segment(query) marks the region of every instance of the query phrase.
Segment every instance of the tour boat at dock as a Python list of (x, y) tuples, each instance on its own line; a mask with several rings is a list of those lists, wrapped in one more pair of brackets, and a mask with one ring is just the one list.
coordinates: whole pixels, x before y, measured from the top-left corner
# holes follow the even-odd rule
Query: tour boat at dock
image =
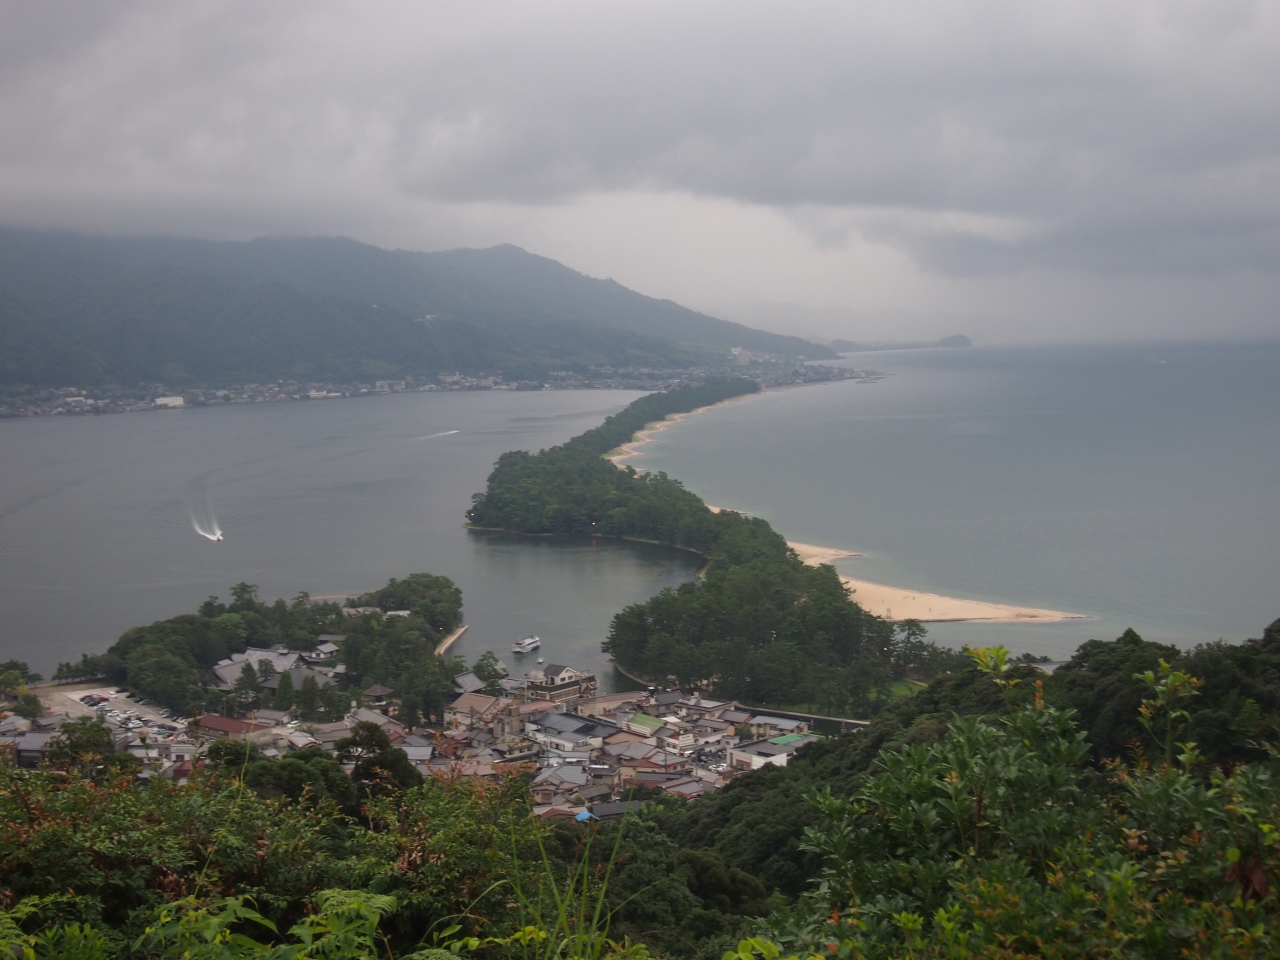
[(515, 641), (512, 648), (514, 653), (526, 653), (535, 650), (540, 646), (541, 642), (539, 637), (535, 635), (531, 635), (523, 639)]

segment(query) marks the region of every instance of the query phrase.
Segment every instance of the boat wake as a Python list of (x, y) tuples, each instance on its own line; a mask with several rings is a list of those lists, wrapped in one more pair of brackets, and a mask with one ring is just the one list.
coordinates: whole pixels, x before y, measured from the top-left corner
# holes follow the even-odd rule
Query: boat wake
[(222, 531), (215, 520), (207, 526), (198, 519), (193, 516), (191, 519), (192, 527), (196, 532), (212, 541), (221, 541), (224, 539)]
[(211, 504), (206, 504), (202, 510), (198, 511), (194, 509), (189, 509), (189, 517), (192, 528), (200, 535), (212, 541), (221, 541), (225, 538)]
[(419, 437), (420, 440), (431, 439), (456, 434), (461, 431), (454, 429), (456, 430), (450, 430)]

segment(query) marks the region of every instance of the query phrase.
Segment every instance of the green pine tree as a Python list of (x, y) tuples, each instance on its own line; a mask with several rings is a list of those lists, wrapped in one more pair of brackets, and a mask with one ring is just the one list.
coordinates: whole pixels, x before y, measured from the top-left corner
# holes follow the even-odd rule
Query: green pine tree
[(315, 679), (312, 675), (308, 674), (303, 678), (297, 698), (297, 703), (302, 720), (313, 721), (317, 719), (320, 691)]
[(281, 673), (275, 695), (274, 706), (276, 710), (285, 711), (291, 709), (294, 703), (295, 693), (291, 672), (287, 670)]

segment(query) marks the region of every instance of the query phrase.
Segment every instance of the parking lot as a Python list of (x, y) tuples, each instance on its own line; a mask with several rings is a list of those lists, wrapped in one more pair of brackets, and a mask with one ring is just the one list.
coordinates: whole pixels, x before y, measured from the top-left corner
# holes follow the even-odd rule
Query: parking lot
[(167, 711), (155, 705), (129, 698), (126, 692), (110, 685), (94, 684), (71, 684), (66, 686), (38, 689), (38, 694), (48, 713), (64, 713), (73, 717), (84, 716), (99, 716), (121, 728), (135, 733), (168, 736), (185, 729), (185, 719), (166, 716)]

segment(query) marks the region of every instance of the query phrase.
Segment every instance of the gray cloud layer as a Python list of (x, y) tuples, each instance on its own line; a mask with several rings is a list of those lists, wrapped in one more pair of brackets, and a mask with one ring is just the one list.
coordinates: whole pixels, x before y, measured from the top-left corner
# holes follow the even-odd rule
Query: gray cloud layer
[(1042, 3), (1009, 0), (921, 3), (327, 3), (267, 4), (237, 0), (191, 4), (46, 2), (5, 4), (0, 16), (0, 219), (40, 224), (242, 235), (260, 232), (338, 232), (358, 222), (373, 239), (404, 203), (554, 205), (595, 193), (681, 193), (777, 208), (819, 245), (840, 245), (853, 235), (905, 249), (927, 269), (960, 276), (1048, 267), (1117, 274), (1276, 272), (1280, 265), (1280, 6), (1250, 0)]

